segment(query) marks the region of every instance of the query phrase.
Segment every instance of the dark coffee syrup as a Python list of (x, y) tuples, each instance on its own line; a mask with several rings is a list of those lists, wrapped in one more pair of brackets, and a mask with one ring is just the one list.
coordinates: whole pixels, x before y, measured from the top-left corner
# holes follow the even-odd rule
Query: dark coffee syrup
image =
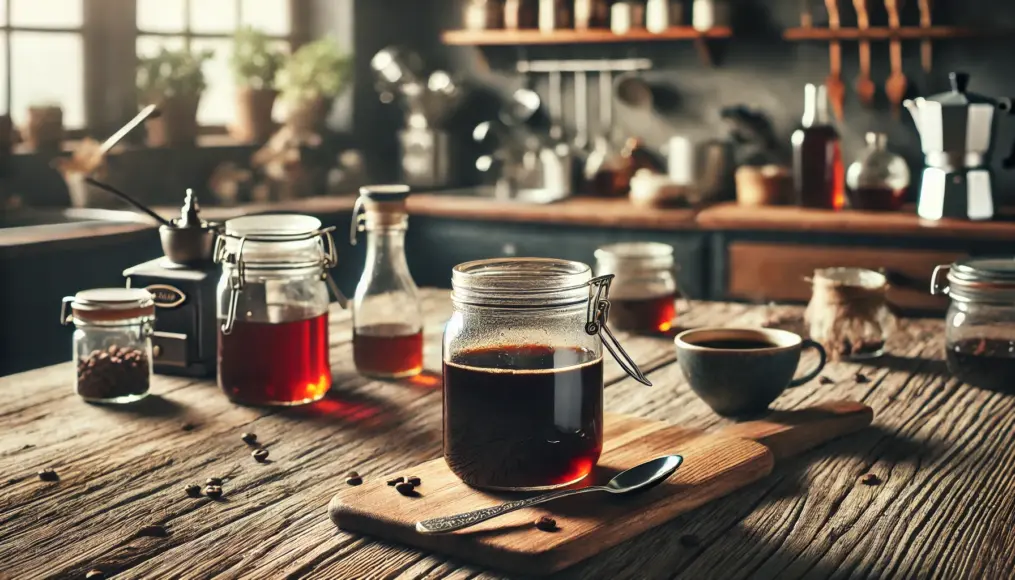
[(476, 487), (506, 489), (528, 489), (560, 486), (580, 480), (590, 473), (602, 451), (603, 359), (586, 350), (532, 345), (512, 345), (466, 351), (456, 354), (451, 362), (444, 362), (444, 456), (451, 470), (466, 483)]
[(656, 296), (633, 298), (611, 296), (610, 301), (610, 308), (608, 324), (611, 328), (635, 333), (651, 334), (670, 331), (673, 326), (676, 315), (676, 297), (673, 293)]
[(946, 360), (949, 371), (964, 383), (989, 390), (1011, 393), (1015, 391), (1015, 342), (1003, 340), (973, 338), (950, 343), (946, 348)]
[(328, 316), (326, 313), (314, 318), (278, 323), (236, 321), (230, 334), (224, 334), (219, 329), (218, 350), (218, 382), (229, 398), (237, 402), (254, 405), (290, 405), (308, 403), (322, 398), (330, 388), (332, 380), (329, 359)]
[(746, 339), (718, 339), (714, 340), (700, 341), (692, 344), (705, 348), (736, 350), (754, 350), (770, 348), (776, 348), (778, 345), (765, 341)]
[(400, 378), (412, 376), (421, 373), (423, 366), (423, 337), (421, 329), (401, 324), (378, 324), (354, 328), (353, 344), (354, 360), (357, 371), (365, 375), (389, 378)]

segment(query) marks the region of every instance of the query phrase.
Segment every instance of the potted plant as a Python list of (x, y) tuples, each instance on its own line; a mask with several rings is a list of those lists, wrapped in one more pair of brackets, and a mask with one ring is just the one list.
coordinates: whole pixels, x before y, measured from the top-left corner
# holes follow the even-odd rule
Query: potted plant
[(206, 86), (202, 65), (213, 56), (213, 51), (206, 50), (196, 54), (184, 49), (174, 50), (163, 48), (155, 56), (139, 56), (136, 81), (140, 104), (145, 105), (153, 104), (157, 106), (161, 114), (146, 121), (148, 132), (148, 144), (153, 147), (191, 145), (195, 144), (197, 133), (197, 110), (201, 95)]
[(46, 101), (34, 103), (28, 107), (27, 116), (27, 121), (24, 127), (24, 141), (31, 151), (42, 152), (60, 151), (64, 136), (63, 112), (59, 103)]
[(264, 142), (269, 138), (274, 128), (272, 113), (277, 93), (274, 85), (276, 75), (283, 64), (286, 56), (282, 50), (272, 46), (270, 37), (250, 27), (238, 31), (234, 38), (234, 49), (230, 60), (230, 64), (237, 86), (237, 116), (235, 124), (230, 128), (232, 135), (238, 140), (248, 142)]
[(297, 131), (313, 131), (323, 126), (329, 112), (332, 100), (340, 93), (351, 73), (351, 58), (343, 52), (332, 39), (325, 38), (304, 45), (296, 50), (277, 75), (276, 86), (281, 92), (281, 97), (287, 108), (287, 124)]

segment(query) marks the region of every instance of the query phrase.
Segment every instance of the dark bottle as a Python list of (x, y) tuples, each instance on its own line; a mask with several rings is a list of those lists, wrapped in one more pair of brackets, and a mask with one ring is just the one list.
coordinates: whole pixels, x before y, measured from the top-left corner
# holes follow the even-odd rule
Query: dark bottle
[(844, 172), (839, 134), (830, 121), (826, 87), (809, 84), (805, 88), (805, 109), (801, 127), (792, 135), (793, 153), (794, 185), (798, 205), (806, 207), (841, 210), (846, 204)]

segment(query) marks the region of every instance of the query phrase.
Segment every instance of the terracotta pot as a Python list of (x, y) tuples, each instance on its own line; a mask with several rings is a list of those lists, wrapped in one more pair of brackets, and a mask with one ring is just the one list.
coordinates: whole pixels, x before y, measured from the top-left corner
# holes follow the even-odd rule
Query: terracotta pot
[(230, 127), (230, 134), (236, 139), (243, 142), (253, 142), (262, 143), (268, 140), (276, 128), (271, 116), (278, 91), (270, 89), (253, 89), (249, 87), (242, 87), (237, 89), (236, 106), (237, 117), (235, 124)]
[(64, 135), (63, 118), (63, 113), (61, 108), (57, 106), (44, 106), (40, 107), (28, 107), (28, 119), (24, 129), (25, 142), (30, 149), (36, 151), (58, 151), (61, 147)]
[(151, 147), (195, 146), (198, 131), (198, 127), (196, 118), (200, 95), (194, 96), (176, 96), (164, 98), (158, 105), (161, 115), (156, 118), (151, 118), (146, 121), (147, 135), (147, 144)]
[(318, 97), (293, 103), (289, 102), (286, 123), (298, 133), (305, 132), (315, 132), (324, 127), (331, 105), (331, 101), (322, 97)]

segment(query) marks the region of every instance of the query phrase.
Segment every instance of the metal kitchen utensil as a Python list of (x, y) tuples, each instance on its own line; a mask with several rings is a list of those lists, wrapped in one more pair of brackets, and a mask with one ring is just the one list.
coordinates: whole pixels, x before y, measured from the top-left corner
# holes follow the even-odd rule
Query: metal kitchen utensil
[(416, 524), (416, 531), (423, 534), (437, 534), (454, 532), (511, 512), (563, 498), (590, 492), (605, 492), (616, 495), (625, 495), (643, 491), (651, 488), (666, 480), (679, 468), (683, 461), (683, 457), (679, 455), (668, 455), (651, 460), (619, 473), (604, 486), (594, 486), (578, 489), (566, 489), (536, 496), (531, 498), (507, 502), (496, 506), (460, 514), (421, 521)]
[(548, 112), (551, 124), (549, 132), (549, 136), (556, 141), (562, 141), (564, 134), (561, 115), (563, 111), (562, 92), (562, 76), (560, 70), (555, 70), (548, 73)]
[(576, 148), (583, 151), (586, 150), (589, 144), (588, 125), (588, 99), (587, 76), (585, 70), (575, 71), (575, 121), (576, 133), (574, 143)]
[(149, 118), (156, 118), (162, 114), (158, 111), (155, 105), (148, 105), (141, 110), (135, 117), (101, 144), (99, 151), (98, 156), (105, 155), (129, 133), (142, 123)]

